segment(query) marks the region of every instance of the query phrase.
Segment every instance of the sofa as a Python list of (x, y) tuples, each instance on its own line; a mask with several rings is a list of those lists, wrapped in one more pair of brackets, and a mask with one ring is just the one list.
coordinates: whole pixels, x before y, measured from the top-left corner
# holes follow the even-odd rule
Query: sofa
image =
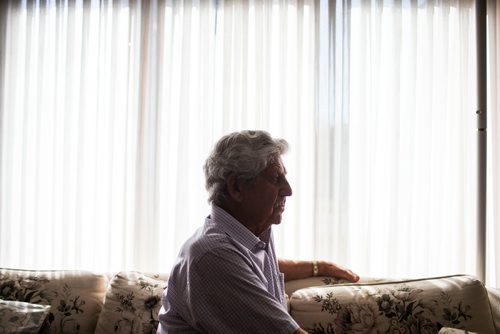
[[(407, 280), (396, 280), (363, 278), (357, 283), (349, 283), (329, 277), (316, 277), (286, 282), (286, 289), (289, 312), (299, 325), (310, 333), (450, 333), (458, 332), (500, 333), (500, 290), (486, 287), (481, 281), (470, 275), (451, 275), (453, 276)], [(0, 269), (0, 333), (155, 333), (158, 325), (157, 317), (162, 293), (167, 284), (167, 275), (136, 272), (121, 272), (114, 274), (106, 274), (83, 271), (38, 271), (7, 269)]]

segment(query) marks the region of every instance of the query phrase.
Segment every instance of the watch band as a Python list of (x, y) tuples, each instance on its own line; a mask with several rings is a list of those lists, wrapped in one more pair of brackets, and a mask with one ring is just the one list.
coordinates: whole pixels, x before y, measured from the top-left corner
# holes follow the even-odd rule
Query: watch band
[(313, 274), (314, 277), (318, 276), (319, 270), (318, 266), (318, 262), (315, 260), (313, 261), (312, 262), (312, 266), (313, 266), (312, 270)]

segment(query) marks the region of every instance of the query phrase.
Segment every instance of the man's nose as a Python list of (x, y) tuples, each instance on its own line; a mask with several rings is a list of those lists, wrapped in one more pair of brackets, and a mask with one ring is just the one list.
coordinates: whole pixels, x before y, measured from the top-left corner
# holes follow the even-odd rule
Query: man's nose
[(284, 197), (287, 196), (291, 196), (292, 194), (292, 189), (287, 179), (285, 178), (283, 186), (281, 190), (280, 191), (280, 195)]

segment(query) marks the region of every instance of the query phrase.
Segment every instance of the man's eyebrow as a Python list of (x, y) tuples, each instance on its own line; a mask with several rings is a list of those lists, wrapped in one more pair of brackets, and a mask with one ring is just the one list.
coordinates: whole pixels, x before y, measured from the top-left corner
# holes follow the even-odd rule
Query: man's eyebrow
[(287, 173), (287, 169), (286, 171), (285, 165), (284, 167), (281, 163), (281, 165), (278, 163), (274, 162), (273, 164), (272, 162), (272, 167), (273, 167), (277, 170), (281, 172), (286, 175)]
[(287, 171), (285, 167), (284, 166), (280, 167), (281, 166), (276, 165), (276, 169), (280, 171), (278, 172), (282, 172), (285, 176), (287, 173)]

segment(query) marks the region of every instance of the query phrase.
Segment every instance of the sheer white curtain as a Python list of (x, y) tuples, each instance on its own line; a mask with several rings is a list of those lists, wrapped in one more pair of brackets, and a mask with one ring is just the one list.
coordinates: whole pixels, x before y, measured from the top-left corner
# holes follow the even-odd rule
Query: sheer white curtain
[(249, 128), (264, 129), (291, 142), (291, 151), (284, 157), (294, 193), (288, 202), (283, 223), (275, 229), (279, 256), (294, 258), (321, 258), (339, 262), (366, 276), (420, 276), (475, 271), (475, 40), (472, 1), (335, 2), (329, 1), (93, 1), (12, 2), (3, 8), (5, 19), (0, 57), (2, 68), (1, 134), (0, 265), (9, 267), (168, 271), (183, 241), (201, 224), (208, 211), (201, 167), (213, 143), (226, 132)]
[(313, 198), (310, 176), (314, 165), (315, 11), (314, 1), (282, 3), (263, 2), (181, 1), (29, 1), (11, 2), (3, 8), (6, 19), (2, 60), (4, 65), (2, 98), (0, 264), (9, 267), (38, 268), (77, 268), (113, 271), (127, 269), (168, 271), (182, 243), (203, 221), (208, 211), (201, 167), (214, 142), (226, 132), (249, 128), (266, 129), (274, 135), (288, 138), (292, 146), (289, 163), (298, 205), (290, 210), (290, 227), (278, 233), (294, 243), (291, 253), (312, 256), (311, 247), (296, 247), (302, 239), (311, 245)]
[(44, 268), (107, 268), (130, 267), (136, 246), (134, 228), (137, 222), (138, 145), (140, 141), (142, 76), (141, 61), (144, 57), (140, 47), (141, 15), (140, 7), (133, 8), (121, 3), (99, 2), (24, 1), (12, 2), (5, 6), (5, 39), (1, 49), (4, 64), (1, 112), (2, 117), (1, 140), (1, 209), (0, 232), (1, 265), (11, 267)]
[[(159, 251), (162, 255), (154, 259), (156, 268), (168, 268), (182, 243), (202, 222), (208, 211), (201, 167), (215, 141), (225, 133), (243, 129), (264, 129), (289, 140), (292, 148), (286, 159), (295, 193), (290, 202), (301, 203), (288, 206), (286, 227), (278, 231), (278, 238), (288, 243), (280, 243), (282, 251), (287, 246), (288, 255), (312, 256), (312, 247), (302, 247), (301, 241), (308, 245), (312, 244), (313, 185), (310, 181), (314, 164), (315, 50), (315, 7), (313, 1), (293, 2), (288, 3), (263, 1), (239, 2), (230, 1), (181, 3), (174, 1), (166, 5), (164, 16), (157, 16), (158, 22), (163, 22), (163, 36), (158, 39), (158, 49), (161, 54), (158, 85), (158, 119), (155, 123), (157, 146), (155, 166), (150, 169), (157, 171), (157, 181), (150, 184), (158, 189), (156, 200)], [(144, 259), (152, 253), (141, 255)]]
[(348, 81), (349, 92), (346, 102), (348, 106), (348, 142), (342, 145), (348, 149), (348, 174), (346, 220), (344, 248), (348, 249), (349, 261), (356, 268), (362, 268), (375, 275), (412, 276), (438, 275), (461, 272), (474, 273), (476, 266), (476, 226), (476, 149), (475, 112), (476, 92), (475, 21), (472, 1), (404, 1), (394, 4), (376, 1), (369, 3), (353, 1), (348, 11), (349, 47)]

